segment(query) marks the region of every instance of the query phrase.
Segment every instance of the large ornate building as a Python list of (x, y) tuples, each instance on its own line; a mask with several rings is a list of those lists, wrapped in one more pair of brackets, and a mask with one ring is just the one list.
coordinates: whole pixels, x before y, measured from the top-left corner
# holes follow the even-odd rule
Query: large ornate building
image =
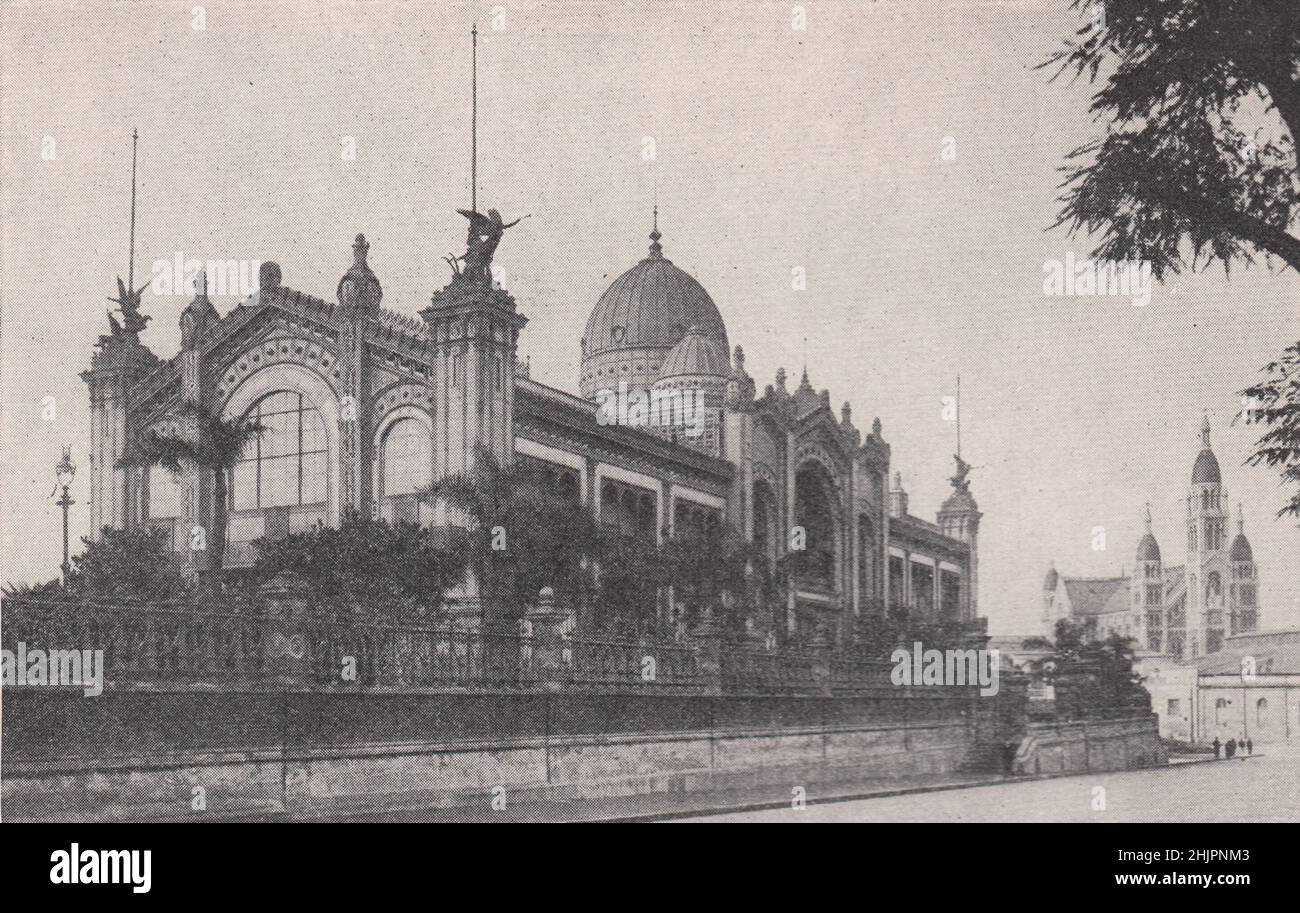
[(1228, 543), (1229, 517), (1219, 464), (1210, 444), (1210, 425), (1207, 417), (1201, 428), (1202, 446), (1194, 462), (1186, 504), (1187, 559), (1184, 565), (1166, 565), (1152, 527), (1149, 507), (1145, 512), (1146, 532), (1138, 543), (1133, 574), (1104, 578), (1065, 577), (1052, 567), (1045, 576), (1042, 598), (1045, 635), (1051, 637), (1057, 619), (1069, 618), (1083, 623), (1095, 636), (1104, 637), (1112, 633), (1134, 638), (1140, 651), (1189, 661), (1222, 650), (1224, 638), (1256, 631), (1258, 623), (1258, 572), (1244, 528), (1244, 521), (1239, 504), (1236, 536)]
[(664, 255), (656, 224), (648, 254), (616, 279), (595, 304), (582, 341), (579, 396), (533, 381), (515, 351), (526, 321), (512, 296), (492, 280), (491, 258), (507, 226), (493, 210), (487, 217), (472, 212), (467, 255), (451, 259), (453, 278), (415, 318), (382, 307), (382, 284), (367, 264), (368, 242), (360, 235), (332, 302), (289, 288), (275, 263), (262, 263), (257, 292), (222, 316), (208, 299), (202, 278), (181, 316), (182, 351), (160, 360), (138, 338), (145, 321), (138, 294), (124, 291), (121, 324), (114, 319), (87, 372), (93, 419), (90, 508), (92, 529), (153, 525), (170, 533), (176, 552), (190, 552), (195, 530), (211, 524), (214, 489), (211, 473), (189, 471), (180, 479), (122, 461), (144, 428), (187, 425), (185, 404), (198, 404), (229, 417), (256, 417), (266, 430), (229, 475), (229, 565), (252, 561), (254, 540), (336, 523), (350, 510), (432, 524), (446, 520), (416, 494), (438, 475), (467, 468), (482, 445), (505, 461), (528, 459), (550, 474), (557, 489), (590, 505), (602, 522), (630, 537), (659, 542), (683, 526), (725, 521), (776, 559), (803, 547), (793, 581), (763, 624), (784, 632), (843, 631), (854, 615), (878, 612), (891, 602), (932, 619), (976, 620), (978, 511), (960, 459), (954, 489), (933, 522), (913, 516), (891, 456), (878, 419), (865, 434), (854, 425), (848, 402), (835, 414), (828, 390), (815, 391), (806, 372), (791, 392), (783, 369), (758, 393), (739, 345), (732, 349), (720, 310), (703, 287)]

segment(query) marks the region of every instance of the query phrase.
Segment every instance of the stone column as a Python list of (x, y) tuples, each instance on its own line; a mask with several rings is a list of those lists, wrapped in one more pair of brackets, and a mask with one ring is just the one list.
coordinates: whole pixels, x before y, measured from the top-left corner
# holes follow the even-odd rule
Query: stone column
[(829, 693), (831, 689), (831, 672), (832, 644), (823, 627), (820, 623), (807, 644), (807, 649), (812, 658), (812, 674), (815, 683), (820, 690)]
[(724, 672), (722, 650), (722, 632), (713, 615), (711, 609), (706, 608), (705, 615), (694, 631), (693, 636), (697, 667), (701, 680), (701, 684), (706, 694), (720, 694), (723, 689)]
[(554, 592), (550, 587), (544, 587), (539, 593), (537, 603), (525, 612), (525, 633), (521, 643), (521, 658), (526, 674), (542, 684), (546, 690), (559, 690), (561, 683), (570, 677), (572, 656), (566, 655), (564, 628), (571, 614), (555, 605)]
[(305, 623), (308, 617), (309, 589), (305, 581), (295, 572), (286, 570), (280, 572), (260, 586), (258, 594), (264, 608), (263, 627), (264, 676), (284, 688), (305, 686), (310, 680), (310, 666)]

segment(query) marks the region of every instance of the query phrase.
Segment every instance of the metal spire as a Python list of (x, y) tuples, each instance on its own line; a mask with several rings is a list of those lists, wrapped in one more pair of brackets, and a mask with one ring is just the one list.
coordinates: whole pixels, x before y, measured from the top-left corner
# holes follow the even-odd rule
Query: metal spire
[(957, 456), (960, 460), (961, 454), (961, 393), (960, 374), (958, 374), (956, 380), (956, 418)]
[(477, 77), (476, 55), (477, 49), (477, 24), (475, 23), (472, 29), (472, 124), (471, 151), (471, 211), (477, 212), (476, 200), (477, 186), (476, 170), (477, 166)]
[(134, 241), (136, 214), (136, 186), (137, 164), (138, 130), (133, 128), (132, 180), (130, 222), (128, 278), (127, 286), (128, 290), (134, 290), (133, 274), (134, 262)]

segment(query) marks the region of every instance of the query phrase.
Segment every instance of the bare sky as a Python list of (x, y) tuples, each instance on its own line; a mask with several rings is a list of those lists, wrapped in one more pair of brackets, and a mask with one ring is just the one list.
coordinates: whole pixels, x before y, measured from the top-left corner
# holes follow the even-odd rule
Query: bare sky
[[(137, 276), (172, 256), (279, 261), (286, 285), (330, 298), (361, 230), (390, 308), (413, 315), (448, 278), (442, 257), (460, 244), (468, 195), (468, 25), (480, 25), (480, 205), (531, 218), (509, 233), (497, 257), (529, 323), (520, 343), (537, 379), (576, 391), (579, 336), (604, 286), (644, 254), (656, 181), (665, 253), (710, 290), (761, 389), (783, 364), (796, 382), (805, 356), (813, 384), (852, 404), (860, 428), (879, 415), (916, 514), (931, 518), (948, 489), (956, 433), (941, 407), (962, 374), (964, 452), (982, 511), (981, 608), (995, 632), (1036, 631), (1040, 580), (1050, 560), (1064, 573), (1104, 576), (1131, 567), (1146, 500), (1167, 561), (1184, 560), (1183, 503), (1206, 409), (1231, 500), (1242, 500), (1262, 580), (1263, 628), (1300, 625), (1300, 529), (1272, 518), (1283, 498), (1273, 471), (1243, 468), (1255, 430), (1231, 425), (1239, 390), (1300, 331), (1297, 278), (1262, 268), (1185, 276), (1156, 289), (1146, 308), (1124, 299), (1044, 297), (1043, 262), (1090, 250), (1051, 227), (1063, 154), (1092, 136), (1085, 85), (1053, 84), (1034, 66), (1078, 26), (1066, 0), (808, 3), (806, 30), (792, 29), (792, 3), (512, 3), (472, 5), (371, 2), (208, 3), (198, 30), (194, 3), (5, 3), (3, 15), (3, 233), (4, 579), (46, 579), (58, 572), (59, 520), (50, 492), (61, 443), (71, 443), (82, 470), (75, 485), (74, 534), (86, 534), (87, 391), (81, 380), (118, 274), (126, 274), (131, 128), (141, 131)], [(146, 342), (163, 358), (176, 352), (182, 296), (145, 296)], [(41, 419), (44, 396), (58, 403), (55, 422)], [(792, 290), (791, 270), (806, 269), (807, 290)], [(1106, 527), (1106, 550), (1092, 549), (1095, 526)], [(642, 158), (645, 138), (654, 138), (656, 163)], [(356, 140), (355, 161), (340, 154), (346, 137)], [(957, 157), (940, 157), (949, 136)]]

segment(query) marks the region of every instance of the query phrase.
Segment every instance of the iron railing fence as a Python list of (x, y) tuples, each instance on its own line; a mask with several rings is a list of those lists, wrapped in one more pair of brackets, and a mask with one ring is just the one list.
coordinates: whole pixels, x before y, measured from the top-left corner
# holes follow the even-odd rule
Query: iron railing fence
[(381, 624), (325, 612), (282, 620), (273, 613), (213, 611), (182, 605), (43, 600), (14, 597), (0, 604), (0, 646), (16, 651), (20, 642), (29, 656), (33, 650), (103, 650), (104, 685), (107, 689), (174, 684), (219, 688), (265, 686), (291, 677), (297, 686), (316, 689), (558, 689), (603, 691), (648, 690), (688, 692), (703, 690), (781, 694), (845, 692), (888, 686), (890, 663), (853, 658), (826, 648), (771, 647), (732, 641), (717, 635), (601, 637), (536, 628), (531, 633), (413, 623)]

